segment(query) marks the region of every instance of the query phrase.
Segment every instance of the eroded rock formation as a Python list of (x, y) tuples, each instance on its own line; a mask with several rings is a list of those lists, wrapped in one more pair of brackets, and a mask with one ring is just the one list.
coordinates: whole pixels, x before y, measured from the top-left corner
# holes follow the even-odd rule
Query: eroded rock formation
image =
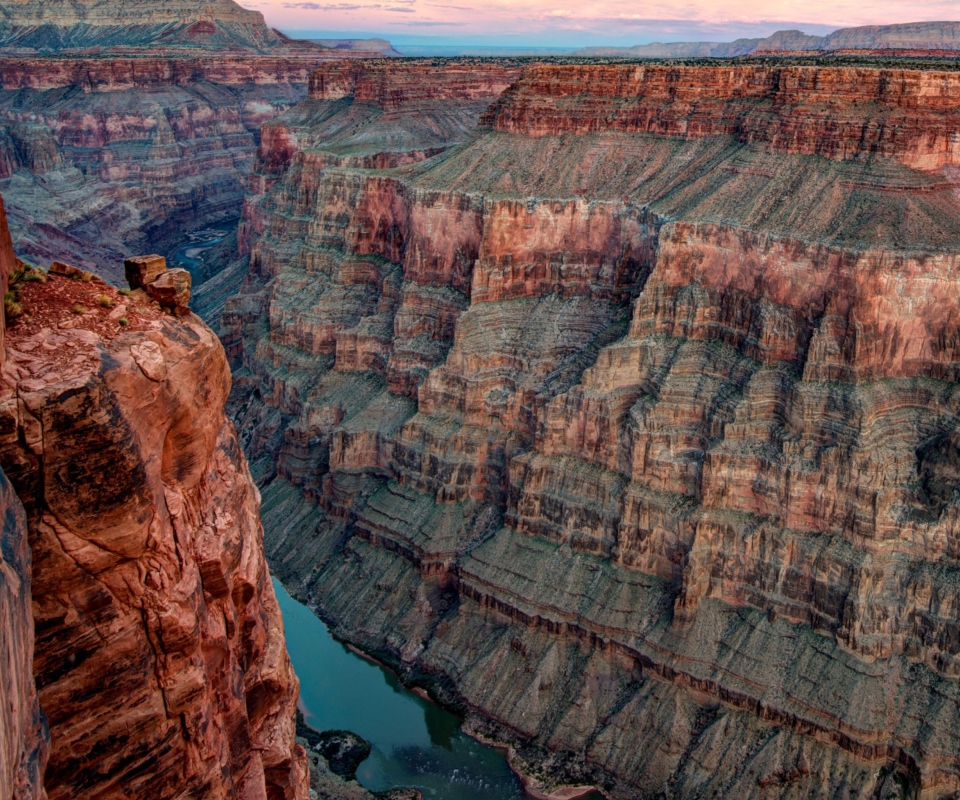
[(489, 79), (507, 65), (468, 66), (490, 93), (463, 94), (461, 77), (415, 61), (390, 68), (331, 65), (312, 79), (312, 99), (266, 126), (240, 238), (250, 255), (250, 274), (224, 315), (225, 344), (238, 369), (234, 411), (263, 494), (269, 556), (293, 589), (317, 602), (340, 633), (469, 712), (474, 731), (516, 745), (519, 758), (546, 782), (595, 782), (615, 797), (825, 797), (951, 796), (960, 790), (960, 675), (957, 476), (960, 260), (957, 130), (960, 78), (956, 72), (796, 67), (532, 66), (516, 79)]
[(162, 3), (134, 0), (119, 3), (108, 0), (80, 0), (66, 4), (41, 0), (5, 0), (0, 5), (0, 47), (29, 51), (53, 52), (94, 47), (99, 49), (151, 45), (229, 49), (253, 49), (265, 51), (275, 48), (283, 42), (282, 37), (266, 27), (261, 12), (245, 9), (231, 0), (166, 0)]
[[(298, 688), (285, 648), (282, 623), (263, 553), (258, 494), (223, 407), (231, 384), (221, 343), (195, 315), (171, 316), (137, 292), (126, 298), (94, 276), (60, 264), (45, 278), (17, 286), (22, 314), (7, 332), (7, 357), (0, 394), (0, 462), (25, 506), (32, 557), (33, 616), (36, 628), (34, 671), (40, 704), (49, 719), (51, 746), (44, 784), (49, 798), (245, 798), (261, 800), (307, 800), (306, 754), (295, 742), (294, 712)], [(23, 570), (26, 544), (9, 538), (5, 526), (3, 558)], [(32, 630), (20, 631), (4, 654), (29, 661)], [(22, 742), (29, 749), (31, 729), (23, 727)], [(13, 505), (8, 503), (7, 523), (17, 520)], [(31, 797), (29, 784), (18, 797)]]
[[(4, 474), (0, 471), (0, 600), (0, 695), (3, 699), (0, 709), (0, 796), (14, 800), (43, 800), (46, 796), (43, 787), (43, 774), (49, 740), (38, 702), (33, 674), (34, 624), (32, 606), (30, 557), (26, 516), (23, 507)], [(3, 203), (0, 198), (0, 287), (6, 292), (8, 278), (16, 267), (16, 259), (7, 227)], [(5, 355), (0, 338), (0, 364), (4, 363)], [(4, 334), (5, 324), (0, 315), (0, 337)]]
[(354, 53), (290, 40), (267, 29), (259, 12), (247, 11), (229, 0), (166, 2), (105, 2), (90, 0), (76, 3), (0, 2), (0, 187), (7, 199), (15, 242), (21, 257), (45, 265), (56, 259), (84, 265), (119, 283), (123, 257), (130, 252), (175, 252), (185, 230), (236, 221), (262, 125), (306, 96), (309, 73), (326, 59), (348, 57)]

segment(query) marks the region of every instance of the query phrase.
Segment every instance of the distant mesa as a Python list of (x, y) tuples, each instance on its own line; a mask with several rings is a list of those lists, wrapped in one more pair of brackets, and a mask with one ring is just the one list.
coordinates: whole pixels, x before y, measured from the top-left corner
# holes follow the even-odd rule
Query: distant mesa
[(341, 51), (395, 57), (403, 55), (395, 49), (389, 41), (381, 38), (370, 38), (368, 39), (317, 39), (309, 40), (319, 45)]
[(908, 53), (960, 52), (960, 22), (921, 22), (882, 26), (868, 26), (840, 29), (826, 36), (809, 35), (797, 30), (778, 31), (766, 38), (739, 39), (732, 42), (696, 42), (654, 43), (629, 47), (593, 47), (576, 51), (577, 56), (634, 57), (643, 58), (676, 58), (705, 57), (724, 58), (770, 54), (838, 54), (852, 51), (857, 52), (894, 51), (899, 54)]

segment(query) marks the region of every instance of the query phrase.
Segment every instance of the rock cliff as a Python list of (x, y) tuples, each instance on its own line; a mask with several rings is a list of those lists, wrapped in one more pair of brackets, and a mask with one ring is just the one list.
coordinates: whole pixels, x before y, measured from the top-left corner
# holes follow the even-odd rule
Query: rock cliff
[[(221, 343), (196, 316), (170, 316), (139, 291), (125, 297), (94, 276), (63, 264), (16, 284), (18, 318), (8, 331), (0, 404), (0, 463), (25, 506), (31, 552), (35, 645), (33, 668), (39, 702), (49, 721), (51, 745), (44, 783), (49, 798), (190, 797), (307, 800), (306, 754), (295, 742), (294, 715), (298, 686), (286, 653), (282, 623), (263, 553), (258, 494), (223, 408), (231, 384)], [(6, 653), (29, 660), (32, 631), (27, 630)], [(23, 568), (23, 542), (11, 552)], [(7, 523), (17, 518), (11, 504)], [(9, 558), (4, 528), (4, 561)]]
[[(0, 470), (0, 588), (0, 695), (4, 699), (0, 711), (0, 796), (14, 800), (42, 800), (47, 797), (42, 786), (49, 737), (39, 707), (33, 674), (34, 626), (32, 607), (30, 556), (26, 516), (23, 507), (2, 471)], [(7, 228), (3, 204), (0, 198), (0, 287), (6, 292), (8, 278), (16, 267), (16, 260)], [(4, 363), (5, 355), (0, 338), (0, 364)], [(4, 334), (4, 320), (0, 317), (0, 337)]]
[(948, 797), (960, 791), (960, 678), (957, 465), (960, 290), (960, 204), (957, 140), (958, 73), (883, 69), (539, 65), (507, 77), (508, 64), (471, 65), (473, 82), (419, 62), (391, 66), (329, 65), (313, 76), (312, 98), (265, 127), (240, 237), (251, 263), (241, 293), (227, 303), (223, 338), (238, 375), (232, 410), (263, 493), (268, 557), (292, 589), (316, 602), (338, 632), (465, 712), (474, 732), (506, 743), (541, 785), (595, 783), (613, 797)]
[(69, 4), (39, 0), (5, 0), (0, 6), (0, 47), (46, 52), (95, 47), (99, 49), (160, 44), (187, 47), (270, 50), (281, 44), (284, 39), (265, 25), (262, 14), (241, 7), (231, 0), (166, 0), (162, 3), (134, 0), (118, 3), (111, 0), (80, 0)]

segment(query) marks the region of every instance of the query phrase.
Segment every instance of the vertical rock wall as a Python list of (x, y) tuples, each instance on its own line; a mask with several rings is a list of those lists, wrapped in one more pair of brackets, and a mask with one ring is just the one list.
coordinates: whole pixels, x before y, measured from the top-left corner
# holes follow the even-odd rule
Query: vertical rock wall
[[(48, 744), (48, 734), (40, 712), (33, 676), (33, 650), (34, 640), (30, 558), (26, 517), (23, 507), (5, 475), (0, 471), (0, 626), (0, 737), (0, 796), (14, 800), (33, 800), (45, 797), (42, 779)], [(0, 198), (0, 291), (6, 292), (8, 278), (16, 261), (7, 227), (3, 202)], [(0, 315), (0, 366), (6, 360), (2, 347), (6, 321)]]
[[(104, 284), (53, 276), (20, 289), (24, 315), (8, 332), (6, 364), (0, 398), (0, 461), (25, 505), (31, 551), (36, 642), (34, 669), (40, 703), (50, 722), (51, 748), (45, 783), (50, 798), (242, 798), (246, 800), (305, 800), (307, 792), (305, 753), (294, 741), (294, 714), (298, 685), (286, 652), (281, 619), (263, 553), (258, 494), (223, 408), (230, 386), (230, 372), (219, 340), (196, 316), (172, 318), (148, 301), (124, 298)], [(29, 660), (30, 630), (21, 630), (16, 653)], [(12, 552), (24, 567), (25, 543)]]
[(27, 524), (23, 507), (5, 476), (0, 471), (0, 512), (3, 516), (0, 531), (0, 695), (4, 699), (0, 709), (0, 796), (14, 800), (39, 800), (46, 797), (43, 786), (43, 772), (49, 744), (48, 733), (39, 708), (33, 674), (33, 648), (34, 640), (30, 572), (30, 556), (27, 541)]

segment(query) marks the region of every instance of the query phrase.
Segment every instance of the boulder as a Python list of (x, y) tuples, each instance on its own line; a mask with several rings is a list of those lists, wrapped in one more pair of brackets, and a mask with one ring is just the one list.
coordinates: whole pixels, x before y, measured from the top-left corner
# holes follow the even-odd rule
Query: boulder
[(150, 297), (164, 308), (169, 310), (177, 316), (183, 316), (190, 313), (189, 304), (191, 293), (192, 280), (189, 271), (178, 268), (164, 272), (154, 280), (146, 285), (145, 290)]
[(58, 261), (54, 261), (49, 268), (49, 274), (86, 281), (100, 280), (94, 273), (87, 271), (75, 266)]
[(125, 276), (131, 289), (139, 289), (151, 282), (167, 270), (165, 257), (157, 255), (145, 255), (127, 258), (124, 262)]

